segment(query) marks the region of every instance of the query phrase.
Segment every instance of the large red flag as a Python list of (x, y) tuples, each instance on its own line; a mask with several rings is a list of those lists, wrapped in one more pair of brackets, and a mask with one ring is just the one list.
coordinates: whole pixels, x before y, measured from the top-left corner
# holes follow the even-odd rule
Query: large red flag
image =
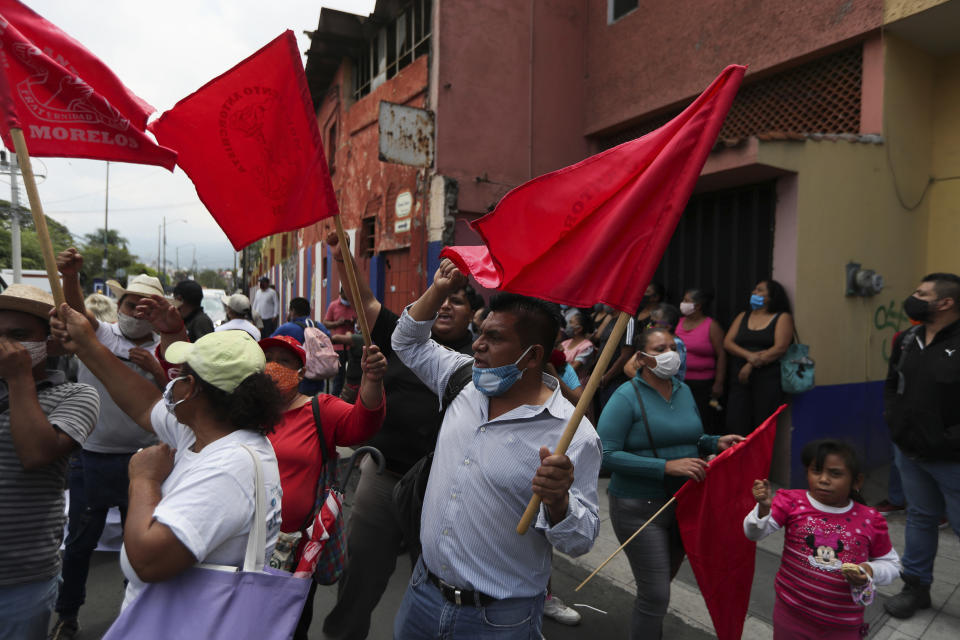
[(178, 162), (194, 183), (199, 196), (237, 250), (265, 236), (300, 228), (339, 213), (302, 64), (293, 31), (287, 31), (256, 53), (182, 100), (149, 126), (160, 142), (178, 150)]
[(172, 170), (176, 160), (176, 153), (157, 145), (144, 132), (148, 116), (154, 109), (127, 89), (109, 68), (74, 39), (16, 0), (0, 0), (0, 58), (6, 76), (7, 92), (1, 105), (4, 111), (0, 134), (7, 148), (13, 148), (9, 130), (13, 123), (23, 129), (30, 155), (76, 157), (156, 165)]
[(710, 462), (706, 479), (702, 482), (687, 481), (676, 494), (677, 503), (676, 517), (686, 553), (711, 616), (719, 640), (740, 639), (747, 613), (754, 574), (756, 543), (747, 539), (743, 530), (743, 519), (755, 504), (751, 489), (754, 480), (768, 478), (778, 415), (785, 409), (783, 405), (742, 443), (723, 452)]
[(680, 115), (652, 133), (525, 183), (506, 194), (494, 211), (471, 224), (487, 245), (447, 247), (440, 256), (452, 258), (462, 270), (468, 270), (482, 286), (533, 296), (572, 306), (587, 307), (602, 302), (631, 314), (635, 312), (664, 252), (735, 95), (746, 68), (731, 65)]

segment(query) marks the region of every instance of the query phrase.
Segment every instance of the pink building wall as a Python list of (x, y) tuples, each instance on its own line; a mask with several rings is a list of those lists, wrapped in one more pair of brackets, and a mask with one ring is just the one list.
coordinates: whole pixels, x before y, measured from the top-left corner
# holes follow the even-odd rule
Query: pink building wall
[(459, 181), (459, 210), (476, 214), (483, 213), (510, 189), (530, 178), (577, 161), (588, 155), (588, 145), (583, 136), (583, 22), (586, 16), (583, 0), (538, 0), (505, 2), (501, 0), (441, 0), (434, 5), (434, 85), (431, 89), (437, 118), (436, 172)]
[(594, 134), (640, 119), (652, 112), (673, 106), (698, 94), (728, 63), (749, 64), (748, 77), (776, 71), (778, 66), (796, 62), (830, 48), (838, 48), (882, 26), (883, 0), (807, 0), (803, 2), (767, 2), (756, 0), (679, 0), (675, 2), (640, 2), (641, 7), (612, 24), (607, 24), (607, 1), (587, 2), (586, 31), (587, 52), (584, 115), (584, 134)]

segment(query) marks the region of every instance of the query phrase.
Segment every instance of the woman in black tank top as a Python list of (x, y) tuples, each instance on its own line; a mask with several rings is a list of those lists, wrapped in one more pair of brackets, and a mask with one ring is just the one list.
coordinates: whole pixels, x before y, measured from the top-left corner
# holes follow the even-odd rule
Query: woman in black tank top
[(727, 404), (727, 432), (747, 435), (763, 422), (782, 403), (783, 395), (781, 388), (779, 359), (785, 352), (791, 341), (794, 329), (789, 300), (782, 285), (772, 279), (759, 282), (750, 296), (751, 310), (742, 312), (734, 320), (724, 339), (724, 347), (730, 356), (729, 393)]

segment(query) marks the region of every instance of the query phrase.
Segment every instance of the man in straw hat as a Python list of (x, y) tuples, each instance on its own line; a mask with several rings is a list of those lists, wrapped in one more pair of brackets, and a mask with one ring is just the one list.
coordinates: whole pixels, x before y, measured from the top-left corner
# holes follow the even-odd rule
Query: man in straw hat
[(82, 444), (94, 429), (99, 409), (99, 398), (96, 390), (85, 384), (69, 383), (61, 371), (46, 371), (50, 311), (54, 301), (50, 294), (29, 285), (13, 284), (0, 295), (0, 540), (0, 638), (35, 639), (45, 638), (60, 575), (59, 547), (61, 543), (64, 520), (64, 488), (67, 472), (67, 455)]
[[(125, 522), (128, 499), (128, 466), (130, 458), (136, 451), (155, 443), (155, 436), (143, 430), (115, 404), (102, 382), (81, 362), (77, 379), (94, 387), (99, 393), (101, 408), (96, 430), (72, 459), (69, 480), (70, 500), (68, 532), (63, 562), (62, 583), (55, 608), (59, 617), (50, 637), (54, 640), (73, 638), (79, 631), (78, 612), (85, 600), (85, 586), (92, 554), (102, 533), (109, 509), (114, 506), (120, 508), (121, 522)], [(160, 338), (148, 321), (134, 316), (139, 300), (154, 294), (163, 295), (162, 285), (157, 278), (144, 274), (130, 277), (126, 287), (113, 280), (108, 280), (107, 285), (118, 300), (117, 323), (101, 322), (85, 310), (79, 276), (83, 261), (82, 255), (74, 248), (59, 253), (57, 263), (62, 276), (65, 299), (72, 308), (86, 315), (100, 343), (124, 362), (128, 368), (163, 388), (167, 375), (153, 354)]]

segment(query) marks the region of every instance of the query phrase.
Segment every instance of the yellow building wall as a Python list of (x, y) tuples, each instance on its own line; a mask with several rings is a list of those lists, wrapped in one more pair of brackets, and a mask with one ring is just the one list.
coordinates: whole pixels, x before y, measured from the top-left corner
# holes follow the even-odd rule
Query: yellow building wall
[(945, 271), (960, 274), (960, 53), (937, 59), (935, 66), (932, 121), (935, 134), (933, 138), (931, 170), (934, 181), (929, 187), (927, 258), (924, 271), (929, 272)]
[(905, 18), (945, 3), (952, 0), (888, 0), (884, 4), (884, 18), (883, 23), (886, 24)]
[[(939, 59), (890, 34), (885, 37), (884, 84), (884, 142), (880, 144), (820, 141), (760, 143), (757, 162), (796, 173), (796, 271), (793, 300), (798, 331), (817, 362), (817, 385), (836, 385), (884, 379), (893, 334), (910, 326), (900, 304), (927, 272), (942, 270), (960, 273), (960, 179), (945, 179), (960, 175), (960, 54)], [(883, 275), (887, 283), (881, 294), (871, 297), (845, 296), (845, 265), (852, 260)], [(792, 208), (779, 202), (778, 212)]]
[[(797, 248), (796, 281), (793, 300), (797, 330), (803, 342), (811, 345), (811, 353), (817, 364), (817, 385), (829, 385), (862, 382), (885, 378), (890, 341), (898, 326), (900, 302), (914, 286), (925, 233), (896, 202), (883, 145), (841, 142), (809, 141), (802, 143), (779, 142), (762, 144), (758, 155), (762, 163), (797, 172)], [(887, 283), (882, 294), (872, 297), (846, 297), (845, 265), (852, 260), (885, 276)], [(899, 325), (906, 326), (906, 319), (899, 319)]]

